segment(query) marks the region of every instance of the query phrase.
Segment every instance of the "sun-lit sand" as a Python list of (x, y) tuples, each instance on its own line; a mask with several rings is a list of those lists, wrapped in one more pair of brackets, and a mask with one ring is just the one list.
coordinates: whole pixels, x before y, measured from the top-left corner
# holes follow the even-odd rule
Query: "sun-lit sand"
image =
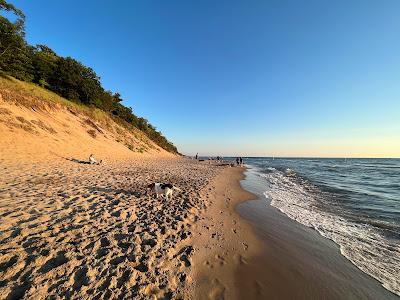
[[(136, 130), (128, 130), (105, 115), (95, 115), (76, 106), (62, 103), (62, 100), (49, 101), (17, 88), (12, 91), (0, 86), (0, 299), (285, 299), (341, 299), (351, 294), (356, 299), (394, 299), (395, 297), (341, 256), (337, 246), (279, 213), (262, 200), (243, 202), (257, 197), (243, 189), (240, 184), (245, 168), (233, 167), (215, 162), (192, 160), (168, 153), (149, 140), (143, 133)], [(156, 198), (146, 185), (156, 182), (172, 183), (183, 191), (174, 193), (173, 199)], [(99, 166), (86, 163), (90, 154), (103, 161)], [(254, 177), (249, 183), (258, 183)], [(244, 214), (248, 222), (239, 216)]]
[[(213, 248), (222, 246), (225, 239), (243, 235), (233, 204), (250, 196), (236, 184), (243, 170), (183, 158), (169, 154), (138, 133), (131, 134), (112, 122), (89, 121), (88, 116), (57, 104), (52, 104), (23, 94), (3, 92), (0, 101), (0, 131), (1, 135), (0, 152), (0, 242), (0, 296), (9, 299), (41, 299), (46, 297), (79, 299), (140, 298), (156, 297), (161, 299), (200, 298), (205, 289), (210, 289), (209, 296), (214, 299), (231, 293), (222, 291), (220, 285), (229, 288), (229, 279), (237, 265), (246, 262), (249, 245), (243, 240), (236, 239), (236, 248), (220, 254), (214, 253), (212, 259), (203, 257)], [(146, 187), (151, 182), (171, 182), (183, 191), (175, 193), (172, 200), (158, 199)], [(100, 165), (84, 164), (91, 152), (104, 162)], [(209, 281), (203, 279), (212, 273), (213, 264), (227, 265)], [(17, 97), (27, 97), (21, 105)], [(129, 146), (134, 145), (135, 153)]]
[[(40, 99), (28, 98), (25, 103), (16, 100), (17, 94), (2, 90), (0, 101), (0, 274), (0, 299), (43, 299), (47, 297), (58, 299), (70, 298), (77, 299), (144, 298), (154, 297), (167, 299), (188, 295), (192, 253), (191, 228), (198, 219), (205, 205), (201, 197), (202, 191), (210, 181), (223, 167), (181, 158), (166, 152), (137, 132), (129, 133), (114, 123), (88, 122), (88, 116), (59, 105), (48, 105)], [(183, 192), (175, 192), (172, 200), (158, 199), (145, 187), (151, 182), (169, 182), (179, 187)], [(87, 160), (92, 152), (98, 160), (103, 159), (102, 165), (91, 165), (78, 162)], [(135, 152), (128, 145), (133, 145)]]
[[(75, 299), (143, 296), (154, 295), (167, 297), (187, 294), (187, 281), (194, 279), (189, 277), (193, 247), (191, 241), (191, 229), (205, 205), (201, 199), (200, 192), (220, 168), (187, 160), (177, 159), (135, 159), (95, 166), (60, 159), (47, 163), (2, 163), (0, 178), (0, 215), (2, 221), (0, 225), (0, 267), (1, 295), (10, 298), (40, 299), (50, 296), (57, 298), (71, 297)], [(175, 194), (173, 200), (157, 199), (145, 188), (149, 182), (173, 182), (184, 191)]]

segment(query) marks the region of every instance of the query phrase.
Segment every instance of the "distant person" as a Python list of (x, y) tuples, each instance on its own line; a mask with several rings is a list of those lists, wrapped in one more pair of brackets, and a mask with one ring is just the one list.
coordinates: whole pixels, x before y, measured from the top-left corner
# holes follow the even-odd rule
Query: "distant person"
[(195, 157), (196, 160), (198, 160), (198, 152)]
[(97, 161), (93, 154), (92, 153), (89, 157), (89, 163), (92, 164), (99, 164), (103, 161), (102, 160), (99, 162)]
[(243, 158), (241, 157), (239, 158), (240, 164), (241, 166), (243, 163)]
[(240, 161), (239, 162), (239, 157), (237, 157), (236, 160), (236, 164), (239, 165)]

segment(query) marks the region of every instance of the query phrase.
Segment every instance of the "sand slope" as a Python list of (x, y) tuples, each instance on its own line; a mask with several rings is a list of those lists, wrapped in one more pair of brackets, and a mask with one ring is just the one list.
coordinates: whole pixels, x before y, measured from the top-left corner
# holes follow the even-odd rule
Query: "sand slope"
[(151, 141), (144, 133), (135, 128), (129, 130), (117, 123), (110, 117), (103, 112), (95, 109), (91, 109), (74, 104), (46, 90), (9, 78), (0, 78), (0, 160), (19, 161), (52, 159), (56, 157), (72, 157), (78, 159), (86, 159), (92, 152), (98, 157), (109, 159), (125, 158), (134, 153), (162, 156), (172, 156), (167, 152)]

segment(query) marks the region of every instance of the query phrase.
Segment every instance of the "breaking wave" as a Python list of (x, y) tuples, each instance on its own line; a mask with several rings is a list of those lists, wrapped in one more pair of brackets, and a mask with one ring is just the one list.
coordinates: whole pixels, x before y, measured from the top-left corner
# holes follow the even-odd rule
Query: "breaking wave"
[(390, 239), (380, 233), (377, 229), (377, 224), (370, 224), (364, 220), (350, 219), (346, 217), (346, 212), (338, 213), (340, 207), (335, 204), (335, 197), (341, 197), (320, 189), (309, 181), (297, 175), (295, 171), (289, 168), (278, 170), (269, 166), (267, 171), (258, 173), (267, 180), (268, 188), (264, 195), (271, 201), (271, 205), (275, 207), (292, 219), (316, 230), (323, 236), (333, 241), (339, 245), (341, 253), (361, 270), (380, 281), (385, 288), (400, 296), (400, 247), (397, 238)]

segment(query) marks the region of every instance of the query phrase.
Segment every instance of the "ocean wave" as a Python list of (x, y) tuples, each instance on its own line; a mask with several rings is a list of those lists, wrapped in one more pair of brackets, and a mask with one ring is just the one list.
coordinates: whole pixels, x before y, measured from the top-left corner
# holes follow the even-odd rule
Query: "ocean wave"
[(400, 296), (400, 245), (394, 241), (392, 242), (384, 237), (371, 225), (364, 223), (356, 223), (323, 209), (324, 205), (329, 205), (324, 197), (328, 196), (310, 183), (302, 182), (293, 177), (296, 173), (292, 169), (287, 169), (283, 172), (278, 171), (266, 174), (262, 173), (259, 174), (267, 180), (269, 186), (264, 195), (271, 200), (271, 205), (275, 207), (291, 218), (302, 224), (315, 229), (323, 236), (335, 242), (340, 248), (340, 252), (361, 270), (380, 281), (385, 288)]
[(264, 172), (269, 173), (275, 172), (277, 170), (273, 167), (268, 167), (265, 169), (263, 169)]

